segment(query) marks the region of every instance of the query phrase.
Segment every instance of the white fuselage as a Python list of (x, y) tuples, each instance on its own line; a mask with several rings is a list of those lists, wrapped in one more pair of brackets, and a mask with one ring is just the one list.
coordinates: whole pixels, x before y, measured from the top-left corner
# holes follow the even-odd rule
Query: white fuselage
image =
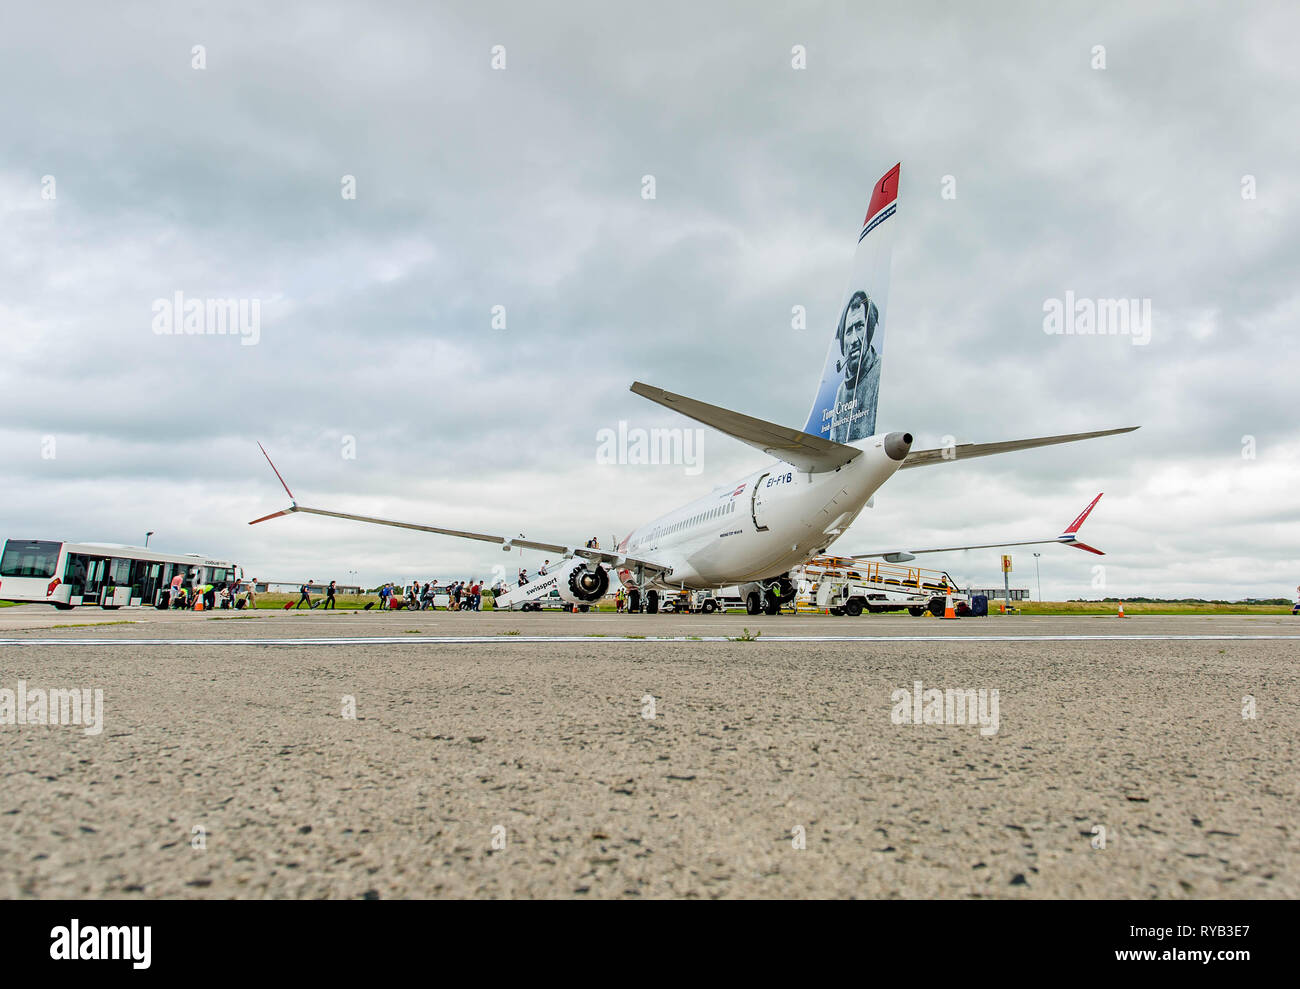
[[(672, 571), (655, 577), (651, 583), (664, 588), (708, 588), (777, 576), (824, 550), (845, 531), (878, 488), (901, 466), (902, 461), (888, 457), (881, 434), (851, 443), (864, 452), (838, 470), (810, 474), (778, 461), (634, 530), (619, 545), (617, 551), (668, 563)], [(638, 577), (632, 569), (621, 569), (617, 576), (632, 586)]]

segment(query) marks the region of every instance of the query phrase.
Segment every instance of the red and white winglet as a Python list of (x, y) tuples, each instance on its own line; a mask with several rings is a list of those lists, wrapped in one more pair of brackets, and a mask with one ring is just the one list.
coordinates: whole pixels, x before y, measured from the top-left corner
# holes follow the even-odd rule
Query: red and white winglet
[(262, 517), (251, 521), (250, 525), (293, 513), (297, 510), (296, 500), (277, 468), (260, 442), (258, 446), (291, 500), (291, 507)]
[(1077, 532), (1104, 493), (1098, 494), (1083, 510), (1065, 531), (1058, 537), (1058, 541), (1068, 546), (1100, 555), (1105, 555), (1103, 551), (1077, 540)]

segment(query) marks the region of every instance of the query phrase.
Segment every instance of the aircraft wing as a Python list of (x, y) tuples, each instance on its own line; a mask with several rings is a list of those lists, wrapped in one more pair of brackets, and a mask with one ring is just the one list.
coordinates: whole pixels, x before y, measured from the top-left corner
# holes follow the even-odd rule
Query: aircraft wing
[(817, 473), (835, 470), (862, 454), (861, 450), (795, 429), (760, 419), (673, 393), (636, 381), (630, 388), (632, 392), (718, 430), (803, 471)]
[(959, 444), (954, 446), (909, 452), (901, 466), (900, 470), (1045, 446), (1072, 442), (1134, 431), (1140, 427), (1132, 426), (1099, 431), (1039, 437), (982, 444)]
[(510, 537), (469, 531), (298, 505), (282, 476), (259, 443), (260, 448), (291, 500), (290, 507), (250, 521), (251, 525), (294, 513), (303, 513), (426, 532), (498, 544), (506, 553), (515, 547), (553, 553), (565, 558), (582, 557), (594, 562), (605, 563), (618, 568), (644, 566), (648, 572), (666, 573), (672, 568), (661, 562), (630, 556), (617, 552), (528, 539), (522, 536)]
[(1080, 527), (1101, 498), (1103, 493), (1099, 493), (1061, 534), (1054, 537), (1026, 540), (1008, 541), (989, 543), (926, 548), (914, 548), (844, 554), (846, 558), (854, 559), (865, 558), (882, 558), (889, 562), (905, 562), (921, 554), (948, 552), (963, 550), (1057, 543), (1099, 555), (1105, 555), (1104, 552), (1078, 540), (1077, 533)]

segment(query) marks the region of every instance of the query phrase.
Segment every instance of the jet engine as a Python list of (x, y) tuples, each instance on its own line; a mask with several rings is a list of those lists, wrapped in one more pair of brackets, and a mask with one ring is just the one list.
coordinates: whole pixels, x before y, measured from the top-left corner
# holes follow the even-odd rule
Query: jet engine
[(563, 601), (573, 604), (589, 604), (597, 601), (605, 595), (610, 585), (609, 573), (599, 564), (580, 559), (575, 559), (565, 565), (558, 582), (558, 590)]

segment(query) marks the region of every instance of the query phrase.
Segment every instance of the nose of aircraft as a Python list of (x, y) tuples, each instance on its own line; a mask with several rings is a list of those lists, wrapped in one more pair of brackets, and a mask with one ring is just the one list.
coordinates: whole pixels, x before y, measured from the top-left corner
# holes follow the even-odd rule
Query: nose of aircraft
[(905, 432), (891, 432), (886, 435), (883, 443), (885, 451), (890, 458), (896, 461), (902, 461), (907, 455), (910, 450), (913, 440), (912, 434)]

